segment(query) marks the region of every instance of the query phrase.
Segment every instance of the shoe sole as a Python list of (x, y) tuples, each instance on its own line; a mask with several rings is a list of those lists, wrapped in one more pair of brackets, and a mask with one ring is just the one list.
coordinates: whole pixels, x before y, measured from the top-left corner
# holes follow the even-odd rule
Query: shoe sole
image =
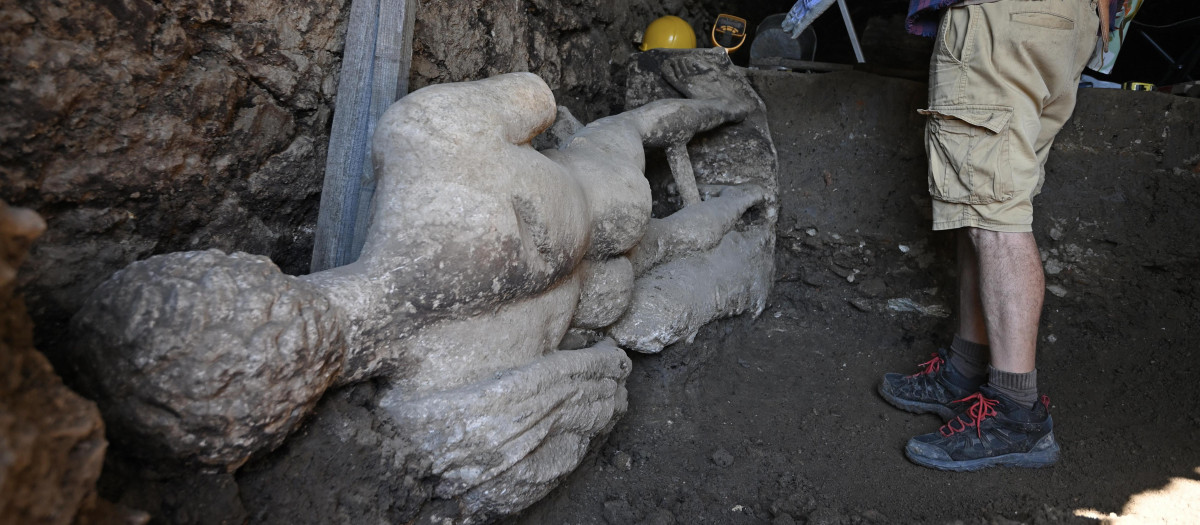
[(944, 405), (933, 403), (927, 403), (903, 399), (890, 392), (886, 387), (887, 383), (885, 381), (880, 383), (877, 389), (882, 398), (897, 408), (911, 413), (918, 414), (933, 413), (941, 417), (943, 421), (948, 421), (954, 418), (957, 414), (952, 409)]
[(1049, 446), (1045, 449), (1022, 453), (1015, 453), (992, 457), (958, 461), (930, 458), (914, 454), (912, 446), (905, 446), (905, 455), (911, 461), (919, 465), (945, 471), (968, 472), (996, 466), (1023, 468), (1041, 468), (1050, 466), (1056, 463), (1059, 458), (1060, 449), (1050, 434)]

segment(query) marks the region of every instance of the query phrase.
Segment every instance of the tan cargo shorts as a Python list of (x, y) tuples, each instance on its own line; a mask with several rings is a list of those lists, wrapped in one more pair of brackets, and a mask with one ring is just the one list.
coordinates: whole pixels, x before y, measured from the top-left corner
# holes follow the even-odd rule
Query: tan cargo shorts
[(1044, 167), (1053, 139), (1073, 112), (1080, 75), (1096, 45), (1099, 23), (1095, 0), (1000, 0), (988, 3), (951, 7), (943, 15), (930, 67), (929, 108), (918, 112), (928, 116), (925, 136), (929, 165), (929, 190), (933, 198), (933, 230), (973, 227), (1004, 232), (1032, 232), (1032, 197), (1040, 192), (1044, 179)]

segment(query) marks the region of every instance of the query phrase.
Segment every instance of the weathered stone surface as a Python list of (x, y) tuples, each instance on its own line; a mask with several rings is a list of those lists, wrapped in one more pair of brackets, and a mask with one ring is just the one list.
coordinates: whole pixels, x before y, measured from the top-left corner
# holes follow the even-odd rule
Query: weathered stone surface
[(146, 516), (115, 507), (97, 498), (95, 485), (100, 473), (107, 444), (104, 438), (104, 426), (96, 406), (65, 387), (48, 362), (32, 345), (32, 325), (21, 298), (15, 294), (16, 270), (33, 242), (45, 228), (45, 222), (31, 210), (10, 207), (0, 200), (0, 525), (93, 523), (145, 523)]
[(591, 267), (586, 270), (582, 286), (580, 301), (571, 324), (574, 327), (588, 329), (601, 329), (614, 323), (626, 311), (632, 298), (634, 283), (634, 268), (629, 258), (622, 257), (603, 261), (584, 261)]
[(674, 260), (652, 270), (638, 280), (631, 307), (619, 321), (609, 328), (609, 332), (623, 347), (645, 353), (655, 353), (672, 343), (693, 337), (700, 328), (713, 320), (749, 312), (758, 315), (764, 308), (773, 282), (774, 236), (768, 229), (744, 232), (732, 232), (724, 237), (715, 249)]
[[(265, 258), (212, 251), (162, 255), (130, 266), (99, 287), (73, 322), (79, 367), (114, 427), (132, 435), (142, 457), (236, 469), (249, 456), (261, 457), (243, 479), (271, 495), (245, 511), (250, 515), (273, 513), (294, 520), (294, 479), (335, 479), (353, 495), (381, 476), (399, 481), (381, 485), (397, 509), (369, 498), (303, 512), (352, 521), (441, 517), (464, 523), (482, 522), (521, 509), (541, 497), (580, 462), (592, 440), (608, 431), (626, 406), (624, 383), (631, 360), (609, 339), (578, 350), (558, 350), (574, 319), (601, 327), (630, 311), (640, 311), (629, 254), (644, 238), (651, 221), (651, 192), (644, 174), (644, 144), (670, 144), (759, 111), (743, 77), (698, 55), (680, 54), (662, 72), (688, 99), (662, 100), (588, 124), (555, 149), (542, 153), (532, 148), (531, 139), (551, 125), (556, 106), (548, 86), (533, 74), (517, 73), (475, 82), (432, 86), (409, 95), (386, 112), (376, 128), (373, 151), (379, 182), (363, 254), (356, 263), (298, 278), (284, 276)], [(654, 256), (644, 260), (651, 280), (695, 288), (679, 305), (650, 299), (645, 303), (685, 319), (670, 331), (692, 330), (713, 317), (744, 311), (766, 293), (753, 287), (769, 269), (771, 232), (748, 211), (772, 198), (758, 185), (705, 188), (710, 200), (689, 206), (656, 230)], [(364, 481), (362, 470), (312, 460), (306, 444), (336, 441), (365, 440), (374, 457)], [(356, 409), (339, 402), (322, 403), (313, 425), (292, 445), (268, 456), (328, 385), (354, 385), (379, 380), (376, 388), (347, 387)], [(673, 322), (649, 315), (645, 324)], [(297, 382), (309, 368), (312, 380)]]
[[(406, 523), (421, 515), (432, 523), (441, 523), (436, 516), (458, 523), (480, 523), (518, 510), (543, 496), (577, 465), (596, 436), (606, 434), (626, 407), (624, 379), (630, 367), (627, 358), (609, 342), (588, 349), (557, 353), (528, 365), (467, 386), (418, 396), (370, 382), (329, 393), (316, 412), (311, 424), (274, 454), (244, 467), (238, 477), (248, 507), (266, 522), (375, 522)], [(322, 480), (321, 484), (294, 484), (297, 476)], [(328, 494), (337, 494), (336, 504), (329, 504)], [(329, 455), (332, 448), (343, 454)]]
[(160, 255), (132, 264), (101, 285), (72, 322), (83, 336), (75, 340), (71, 360), (85, 393), (100, 401), (114, 440), (129, 453), (150, 460), (169, 458), (221, 468), (239, 466), (253, 451), (276, 446), (298, 426), (341, 369), (345, 351), (342, 313), (307, 283), (283, 274), (266, 257), (210, 251)]
[(694, 335), (705, 323), (749, 311), (756, 315), (762, 312), (773, 281), (775, 228), (778, 212), (777, 156), (767, 124), (764, 103), (735, 69), (723, 50), (688, 52), (660, 50), (639, 54), (631, 64), (625, 102), (635, 107), (685, 92), (710, 90), (714, 84), (702, 75), (686, 74), (675, 80), (658, 72), (670, 69), (670, 63), (682, 54), (738, 77), (738, 82), (726, 82), (734, 91), (726, 99), (747, 101), (753, 109), (742, 121), (685, 138), (696, 182), (702, 185), (704, 201), (689, 206), (668, 181), (678, 178), (661, 164), (647, 166), (647, 174), (654, 188), (664, 188), (655, 195), (655, 213), (663, 217), (652, 219), (645, 236), (631, 254), (635, 274), (639, 275), (630, 309), (607, 331), (624, 347), (642, 352), (656, 353), (667, 345)]

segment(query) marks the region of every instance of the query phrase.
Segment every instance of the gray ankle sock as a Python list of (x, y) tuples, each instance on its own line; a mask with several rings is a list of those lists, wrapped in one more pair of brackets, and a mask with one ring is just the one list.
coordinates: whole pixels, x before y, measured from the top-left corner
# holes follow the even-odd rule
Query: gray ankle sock
[(1036, 369), (1027, 373), (1013, 373), (1000, 370), (988, 366), (988, 385), (999, 393), (1015, 401), (1026, 408), (1032, 408), (1038, 399), (1036, 373)]
[(951, 366), (964, 377), (973, 379), (978, 378), (982, 379), (987, 372), (990, 353), (988, 345), (975, 343), (962, 339), (956, 334), (953, 339), (950, 349), (948, 361)]

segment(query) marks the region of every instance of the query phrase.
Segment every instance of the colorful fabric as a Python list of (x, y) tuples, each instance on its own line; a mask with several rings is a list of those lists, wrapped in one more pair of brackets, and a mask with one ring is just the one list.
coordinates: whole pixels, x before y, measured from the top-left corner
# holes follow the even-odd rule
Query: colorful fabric
[(1123, 6), (1118, 9), (1111, 19), (1112, 20), (1110, 36), (1110, 40), (1106, 43), (1098, 43), (1099, 50), (1088, 64), (1088, 68), (1103, 74), (1109, 74), (1112, 70), (1121, 47), (1127, 36), (1131, 21), (1141, 7), (1143, 0), (1126, 0)]
[[(941, 15), (940, 11), (946, 8), (963, 2), (965, 0), (910, 0), (910, 5), (906, 22), (906, 29), (912, 34), (931, 38), (936, 36)], [(1116, 29), (1117, 14), (1122, 11), (1126, 0), (1112, 0), (1110, 7), (1110, 28)], [(1140, 5), (1142, 0), (1132, 0)]]
[(798, 38), (800, 34), (806, 28), (831, 5), (833, 4), (835, 0), (798, 0), (790, 10), (781, 24), (782, 29), (791, 33), (792, 38)]
[(917, 35), (931, 38), (935, 37), (937, 33), (942, 9), (962, 2), (964, 0), (910, 0), (910, 6), (906, 22), (906, 28), (908, 32)]

